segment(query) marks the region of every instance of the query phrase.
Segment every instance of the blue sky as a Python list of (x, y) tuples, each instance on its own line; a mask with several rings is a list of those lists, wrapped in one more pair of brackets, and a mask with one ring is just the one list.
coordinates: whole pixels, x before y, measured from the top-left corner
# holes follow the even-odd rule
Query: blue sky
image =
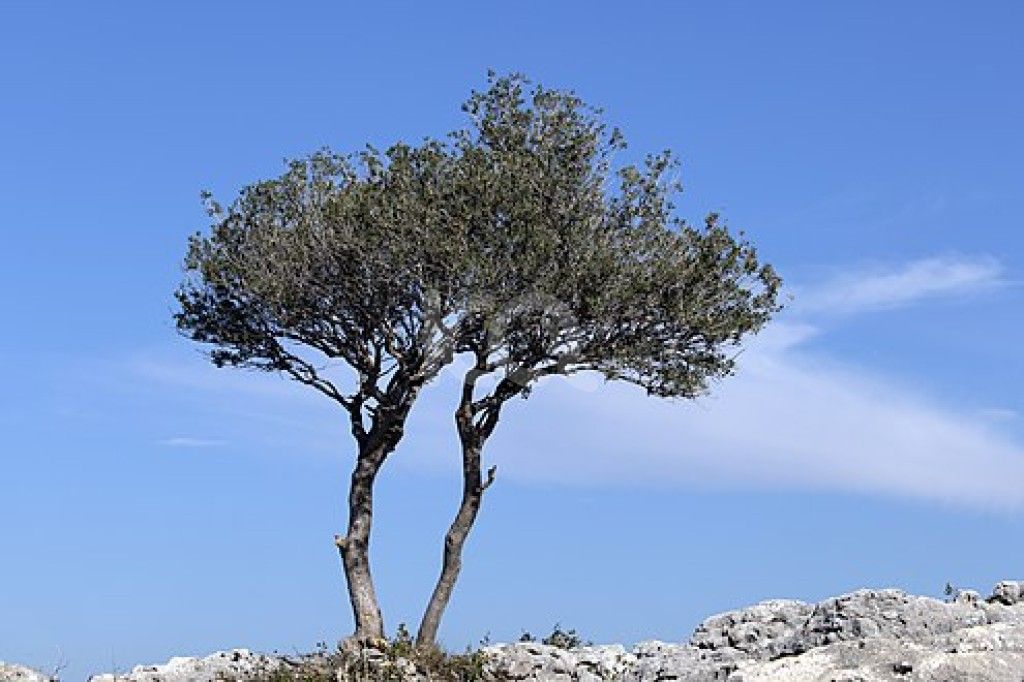
[[(341, 150), (440, 133), (462, 124), (458, 105), (489, 69), (523, 71), (546, 85), (574, 88), (624, 130), (636, 152), (672, 147), (684, 161), (681, 212), (692, 219), (714, 209), (748, 234), (785, 277), (794, 303), (742, 356), (739, 374), (697, 404), (657, 403), (628, 388), (589, 380), (553, 381), (508, 411), (488, 454), (500, 472), (484, 506), (441, 637), (452, 647), (566, 624), (599, 641), (680, 640), (708, 614), (773, 596), (814, 599), (867, 584), (937, 594), (946, 581), (984, 589), (1019, 570), (1024, 519), (1024, 366), (1018, 354), (1024, 326), (1024, 240), (1019, 205), (1024, 176), (1023, 7), (1018, 3), (641, 3), (625, 11), (609, 3), (377, 5), (234, 3), (8, 3), (0, 10), (0, 221), (5, 249), (0, 278), (0, 347), (7, 362), (0, 414), (2, 428), (0, 658), (47, 667), (66, 659), (68, 680), (105, 669), (234, 646), (291, 651), (343, 636), (350, 626), (333, 536), (344, 524), (343, 494), (352, 451), (343, 421), (329, 403), (273, 377), (214, 370), (173, 329), (170, 316), (186, 235), (204, 226), (199, 190), (230, 197), (241, 185), (279, 172), (282, 158), (329, 145)], [(457, 502), (456, 448), (449, 427), (455, 379), (443, 376), (416, 409), (408, 437), (380, 480), (374, 567), (389, 627), (417, 621), (437, 569), (441, 537)]]

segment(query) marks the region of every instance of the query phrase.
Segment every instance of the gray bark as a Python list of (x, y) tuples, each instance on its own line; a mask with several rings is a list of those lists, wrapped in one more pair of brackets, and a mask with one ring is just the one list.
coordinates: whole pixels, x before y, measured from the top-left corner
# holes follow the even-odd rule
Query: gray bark
[(374, 643), (384, 639), (384, 625), (370, 569), (369, 550), (373, 512), (373, 488), (376, 477), (385, 460), (395, 448), (404, 434), (404, 424), (418, 389), (415, 385), (407, 390), (406, 399), (384, 414), (377, 417), (374, 426), (368, 434), (355, 427), (353, 431), (359, 445), (356, 465), (351, 476), (349, 495), (349, 514), (347, 535), (334, 537), (341, 557), (356, 629), (349, 641), (357, 644)]
[(351, 637), (358, 643), (384, 639), (383, 620), (375, 591), (369, 563), (369, 542), (372, 523), (373, 488), (374, 480), (385, 457), (372, 453), (360, 457), (352, 474), (349, 498), (349, 522), (346, 536), (336, 536), (335, 541), (341, 556), (356, 629)]
[(464, 449), (463, 455), (464, 467), (464, 486), (462, 499), (457, 513), (445, 537), (442, 569), (418, 630), (416, 644), (421, 647), (431, 646), (435, 643), (441, 620), (449, 602), (462, 566), (462, 553), (465, 542), (476, 519), (481, 503), (484, 490), (494, 481), (495, 467), (488, 471), (486, 481), (481, 478), (480, 449)]
[(475, 414), (473, 398), (473, 391), (478, 374), (475, 370), (471, 370), (464, 385), (461, 401), (455, 417), (462, 450), (463, 470), (463, 493), (458, 511), (445, 537), (441, 572), (418, 629), (416, 643), (418, 647), (434, 646), (441, 620), (449, 602), (462, 566), (462, 550), (477, 516), (485, 490), (494, 482), (496, 468), (492, 466), (487, 472), (485, 481), (482, 474), (481, 455), (484, 444), (496, 425), (501, 404), (488, 411), (482, 423), (474, 423)]

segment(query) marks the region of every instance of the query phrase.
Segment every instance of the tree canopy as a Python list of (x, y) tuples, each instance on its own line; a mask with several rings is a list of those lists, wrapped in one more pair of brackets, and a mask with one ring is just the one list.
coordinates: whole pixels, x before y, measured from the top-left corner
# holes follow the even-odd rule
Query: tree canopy
[[(210, 346), (213, 363), (282, 373), (323, 393), (346, 409), (358, 449), (350, 496), (349, 534), (339, 539), (351, 593), (363, 586), (365, 595), (353, 598), (358, 634), (379, 636), (382, 628), (366, 560), (373, 479), (402, 436), (406, 415), (421, 389), (459, 354), (472, 359), (456, 414), (466, 477), (465, 498), (476, 505), (487, 482), (480, 478), (480, 452), (508, 399), (527, 395), (540, 377), (589, 371), (638, 385), (655, 397), (694, 398), (734, 370), (737, 347), (748, 334), (757, 332), (778, 309), (779, 278), (740, 234), (733, 234), (714, 213), (693, 225), (679, 217), (672, 202), (680, 188), (674, 177), (677, 164), (670, 151), (649, 155), (635, 163), (615, 163), (629, 154), (623, 136), (573, 93), (534, 86), (522, 76), (491, 76), (486, 90), (473, 93), (463, 106), (470, 124), (442, 138), (341, 155), (326, 149), (290, 163), (281, 177), (249, 185), (225, 208), (206, 195), (211, 228), (190, 240), (176, 321), (183, 334)], [(478, 379), (490, 377), (489, 390), (478, 392)], [(338, 377), (335, 366), (349, 367), (348, 377)]]

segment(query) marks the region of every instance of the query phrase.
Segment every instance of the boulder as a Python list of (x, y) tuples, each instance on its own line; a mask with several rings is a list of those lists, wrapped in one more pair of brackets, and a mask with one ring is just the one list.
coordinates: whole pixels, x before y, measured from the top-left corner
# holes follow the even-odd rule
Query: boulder
[(23, 666), (0, 661), (0, 681), (7, 682), (52, 682), (52, 678), (39, 672)]
[(236, 650), (216, 652), (204, 657), (173, 657), (166, 664), (156, 665), (142, 665), (134, 667), (129, 673), (95, 675), (89, 678), (89, 682), (219, 682), (223, 680), (249, 680), (273, 673), (287, 665), (286, 660), (280, 657), (254, 653), (246, 649), (234, 649)]
[(1017, 581), (1000, 581), (994, 588), (989, 601), (1006, 605), (1014, 605), (1024, 600), (1024, 583)]
[(788, 655), (801, 648), (800, 636), (815, 607), (799, 601), (789, 600), (771, 600), (753, 606), (712, 616), (699, 625), (689, 640), (690, 645), (704, 651), (715, 651), (726, 657), (765, 659)]
[(994, 651), (986, 653), (948, 652), (922, 645), (879, 637), (872, 637), (863, 640), (838, 642), (813, 649), (799, 656), (783, 658), (768, 662), (746, 662), (728, 678), (728, 682), (948, 682), (960, 680), (967, 682), (1020, 682), (1024, 673), (1024, 652)]

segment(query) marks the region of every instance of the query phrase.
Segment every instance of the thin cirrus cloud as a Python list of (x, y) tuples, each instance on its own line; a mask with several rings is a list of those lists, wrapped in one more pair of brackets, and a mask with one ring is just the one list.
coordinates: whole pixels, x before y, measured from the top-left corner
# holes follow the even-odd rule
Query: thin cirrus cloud
[(986, 290), (1001, 284), (1002, 268), (995, 260), (984, 258), (958, 260), (933, 258), (911, 262), (888, 270), (856, 270), (803, 292), (810, 303), (794, 307), (791, 318), (776, 322), (746, 347), (737, 375), (715, 387), (710, 396), (686, 403), (653, 400), (631, 386), (599, 382), (588, 376), (549, 380), (513, 418), (506, 419), (490, 453), (507, 477), (546, 482), (732, 488), (830, 490), (935, 500), (981, 508), (1006, 510), (1024, 507), (1024, 491), (1017, 482), (1024, 478), (1024, 445), (1003, 427), (1016, 419), (1015, 411), (1003, 408), (976, 409), (941, 404), (902, 380), (824, 357), (819, 343), (812, 354), (808, 343), (820, 337), (819, 320), (824, 312), (861, 313)]
[(492, 452), (504, 475), (535, 481), (719, 488), (829, 490), (928, 499), (997, 511), (1024, 507), (1024, 446), (983, 416), (942, 406), (895, 379), (872, 375), (860, 367), (845, 366), (805, 352), (803, 344), (815, 335), (811, 327), (779, 323), (771, 333), (751, 346), (737, 376), (717, 386), (712, 395), (693, 403), (674, 403), (647, 398), (641, 391), (619, 384), (603, 385), (600, 391), (579, 390), (571, 381), (551, 381), (524, 409), (540, 416), (535, 421), (522, 418), (505, 423), (507, 430)]
[(157, 440), (156, 443), (162, 446), (176, 448), (205, 448), (219, 446), (225, 444), (224, 440), (192, 437), (172, 437)]
[(845, 273), (813, 288), (797, 292), (795, 308), (798, 312), (806, 314), (838, 313), (851, 314), (906, 306), (923, 300), (978, 293), (1003, 284), (1003, 268), (997, 260), (987, 257), (964, 258), (948, 257), (937, 257), (913, 261), (895, 267), (865, 268)]
[[(830, 490), (935, 500), (980, 508), (1006, 510), (1024, 507), (1024, 444), (1005, 427), (1017, 420), (1014, 411), (997, 405), (986, 409), (940, 403), (903, 380), (828, 358), (819, 342), (810, 350), (830, 312), (861, 313), (990, 289), (1002, 283), (1002, 267), (992, 259), (930, 258), (886, 270), (856, 270), (802, 291), (803, 303), (756, 338), (741, 355), (738, 375), (714, 387), (712, 395), (689, 403), (651, 399), (633, 387), (585, 375), (547, 380), (528, 401), (511, 404), (486, 456), (500, 466), (503, 478), (568, 485), (631, 485), (714, 488)], [(183, 383), (181, 370), (162, 372), (142, 364), (149, 379), (162, 382), (173, 377), (178, 390), (219, 393), (249, 393), (254, 410), (273, 409), (317, 430), (329, 423), (298, 388), (271, 379), (194, 367), (192, 379)], [(449, 420), (460, 373), (450, 370), (420, 400), (395, 465), (417, 469), (458, 468)], [(184, 448), (190, 439), (169, 439)]]

